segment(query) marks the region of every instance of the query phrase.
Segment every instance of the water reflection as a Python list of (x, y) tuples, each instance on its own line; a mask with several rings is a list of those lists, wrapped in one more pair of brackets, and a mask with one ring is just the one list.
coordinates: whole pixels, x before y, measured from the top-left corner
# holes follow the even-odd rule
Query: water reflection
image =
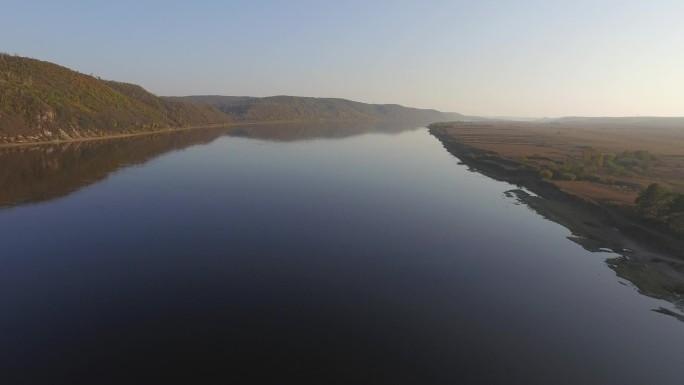
[[(568, 229), (540, 217), (502, 193), (513, 188), (460, 166), (424, 128), (393, 135), (361, 135), (346, 139), (267, 142), (224, 135), (256, 136), (268, 129), (255, 127), (213, 131), (217, 139), (112, 174), (104, 181), (62, 199), (0, 211), (0, 383), (229, 383), (242, 374), (251, 383), (282, 382), (282, 378), (295, 378), (302, 383), (370, 383), (673, 384), (680, 380), (684, 340), (681, 322), (650, 310), (671, 309), (666, 302), (645, 297), (622, 285), (603, 261), (566, 239)], [(301, 130), (290, 138), (312, 138)], [(130, 157), (119, 162), (120, 168), (131, 162)]]
[(340, 139), (370, 133), (396, 134), (410, 130), (414, 130), (424, 125), (424, 122), (326, 122), (325, 124), (315, 123), (273, 124), (262, 124), (235, 126), (226, 133), (231, 136), (242, 137), (264, 140), (285, 142), (318, 139)]
[(67, 195), (83, 187), (102, 180), (110, 173), (123, 167), (143, 163), (170, 151), (179, 150), (193, 145), (211, 142), (223, 133), (219, 129), (210, 128), (206, 129), (189, 130), (133, 137), (33, 146), (0, 148), (0, 207), (4, 207), (48, 200)]
[(684, 316), (678, 312), (684, 312), (684, 263), (678, 260), (669, 258), (641, 249), (637, 251), (628, 248), (614, 237), (615, 229), (597, 222), (595, 218), (591, 213), (587, 213), (566, 202), (549, 200), (537, 196), (533, 196), (522, 190), (514, 190), (508, 193), (513, 193), (520, 201), (545, 218), (560, 224), (569, 229), (573, 235), (567, 238), (593, 253), (611, 253), (618, 256), (607, 258), (606, 263), (619, 277), (632, 284), (638, 292), (649, 297), (664, 300), (674, 304), (675, 310), (660, 308), (653, 311), (672, 316), (684, 322)]
[[(617, 276), (630, 284), (640, 293), (649, 297), (666, 301), (673, 305), (672, 309), (662, 308), (652, 309), (653, 311), (673, 317), (684, 322), (684, 261), (654, 252), (636, 243), (629, 238), (620, 234), (617, 229), (610, 225), (610, 221), (602, 211), (594, 207), (584, 206), (580, 203), (563, 197), (555, 192), (541, 187), (549, 199), (543, 198), (525, 189), (519, 188), (504, 192), (506, 196), (517, 199), (518, 204), (523, 204), (546, 219), (557, 223), (568, 229), (573, 234), (567, 238), (593, 253), (609, 253), (615, 256), (606, 258), (607, 266), (614, 271)], [(506, 182), (512, 179), (508, 173), (495, 167), (488, 167), (484, 164), (478, 163), (467, 157), (460, 156), (460, 148), (437, 136), (446, 150), (458, 159), (460, 163), (468, 166), (471, 172), (482, 174), (489, 178)], [(522, 181), (513, 183), (525, 183)]]
[(570, 230), (573, 235), (567, 238), (592, 253), (610, 253), (617, 256), (607, 258), (606, 262), (609, 268), (613, 270), (617, 276), (630, 284), (640, 293), (649, 297), (666, 301), (675, 306), (672, 310), (662, 307), (652, 310), (656, 312), (670, 316), (684, 322), (684, 265), (682, 261), (658, 255), (643, 249), (636, 251), (626, 247), (615, 239), (613, 228), (595, 222), (596, 218), (580, 210), (566, 202), (555, 201), (532, 195), (521, 189), (506, 191), (506, 195), (516, 197), (521, 204), (525, 204), (531, 209), (547, 219), (562, 225)]
[(204, 128), (122, 138), (21, 147), (0, 147), (0, 208), (49, 200), (67, 195), (84, 187), (104, 179), (111, 173), (121, 168), (144, 163), (168, 152), (180, 150), (196, 145), (207, 144), (224, 135), (272, 141), (296, 141), (323, 138), (331, 139), (348, 137), (370, 133), (380, 133), (393, 134), (421, 127), (421, 122), (341, 122), (335, 123), (256, 124), (219, 128)]

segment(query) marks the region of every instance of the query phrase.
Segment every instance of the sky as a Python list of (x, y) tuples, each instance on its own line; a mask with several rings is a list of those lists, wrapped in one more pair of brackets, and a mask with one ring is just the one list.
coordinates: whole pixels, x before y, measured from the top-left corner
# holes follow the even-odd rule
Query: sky
[(684, 1), (678, 0), (469, 1), (329, 0), (176, 1), (172, 0), (62, 1), (0, 0), (0, 51), (50, 61), (78, 71), (109, 79), (139, 84), (157, 95), (171, 96), (208, 94), (254, 96), (286, 95), (345, 98), (368, 103), (391, 103), (475, 115), (517, 117), (603, 116), (684, 116)]

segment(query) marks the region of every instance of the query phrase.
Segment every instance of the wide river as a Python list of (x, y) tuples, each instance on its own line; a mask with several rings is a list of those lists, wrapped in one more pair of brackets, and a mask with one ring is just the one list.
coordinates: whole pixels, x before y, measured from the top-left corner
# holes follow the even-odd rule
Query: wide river
[(320, 124), (197, 130), (127, 139), (2, 150), (0, 159), (0, 384), (306, 383), (327, 384), (684, 384), (684, 323), (655, 309), (677, 310), (675, 304), (640, 294), (632, 283), (617, 276), (607, 261), (624, 258), (611, 252), (592, 253), (569, 239), (571, 231), (542, 217), (509, 193), (515, 186), (487, 178), (461, 164), (424, 127), (394, 124), (345, 126)]

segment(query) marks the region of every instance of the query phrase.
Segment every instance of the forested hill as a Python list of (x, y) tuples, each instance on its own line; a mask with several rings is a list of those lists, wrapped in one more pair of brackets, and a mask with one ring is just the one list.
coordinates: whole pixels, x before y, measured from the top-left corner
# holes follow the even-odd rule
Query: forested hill
[(137, 85), (103, 80), (48, 62), (0, 53), (0, 142), (27, 141), (41, 141), (92, 136), (103, 136), (175, 127), (229, 122), (228, 117), (210, 106), (176, 102), (155, 96)]
[(411, 108), (393, 104), (369, 104), (336, 98), (324, 98), (281, 96), (266, 97), (262, 98), (206, 95), (202, 96), (170, 97), (166, 99), (173, 101), (185, 101), (210, 105), (228, 115), (232, 120), (239, 121), (417, 121), (429, 123), (446, 119), (457, 120), (465, 117), (456, 113), (446, 113), (435, 110)]
[(458, 120), (464, 118), (460, 114), (392, 105), (367, 104), (343, 99), (278, 96), (261, 98), (218, 96), (157, 97), (137, 85), (105, 80), (44, 61), (0, 53), (0, 143), (23, 143), (97, 137), (161, 130), (174, 127), (198, 126), (236, 122), (365, 121), (410, 121), (425, 124), (437, 121)]

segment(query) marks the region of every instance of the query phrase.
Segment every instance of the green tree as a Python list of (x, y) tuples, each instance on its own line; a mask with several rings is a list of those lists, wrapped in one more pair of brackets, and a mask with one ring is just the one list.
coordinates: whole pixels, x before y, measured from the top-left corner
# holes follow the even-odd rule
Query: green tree
[(667, 211), (668, 215), (684, 215), (684, 194), (676, 194), (671, 200), (667, 206)]
[(640, 212), (644, 214), (659, 218), (664, 214), (673, 198), (672, 192), (667, 188), (657, 183), (650, 184), (636, 199), (635, 202)]
[(667, 206), (668, 216), (667, 220), (669, 225), (673, 230), (681, 232), (684, 231), (684, 194), (676, 194), (676, 195)]

